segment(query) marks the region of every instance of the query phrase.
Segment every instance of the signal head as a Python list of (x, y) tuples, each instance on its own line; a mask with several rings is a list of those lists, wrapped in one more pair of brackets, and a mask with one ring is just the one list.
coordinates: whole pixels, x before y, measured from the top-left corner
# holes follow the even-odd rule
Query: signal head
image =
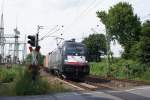
[(35, 38), (37, 38), (33, 35), (28, 35), (28, 39), (29, 39), (28, 43), (32, 46), (34, 47), (35, 45)]

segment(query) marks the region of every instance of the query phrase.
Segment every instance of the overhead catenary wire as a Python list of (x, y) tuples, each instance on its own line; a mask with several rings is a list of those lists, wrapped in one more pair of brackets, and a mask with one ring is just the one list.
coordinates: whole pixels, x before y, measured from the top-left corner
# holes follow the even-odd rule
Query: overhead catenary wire
[[(71, 28), (73, 24), (78, 23), (76, 22), (80, 19), (78, 18), (81, 18), (82, 15), (85, 15), (91, 11), (89, 10), (91, 10), (96, 7), (94, 6), (97, 6), (97, 2), (96, 1), (98, 0), (92, 0), (94, 1), (90, 2), (88, 6), (84, 9), (83, 9), (79, 15), (67, 26), (66, 26), (64, 30), (65, 32), (66, 33), (65, 29), (66, 30), (69, 30), (70, 26)], [(55, 33), (56, 32), (48, 33), (50, 32), (46, 33), (50, 35), (46, 35), (41, 38), (42, 39), (49, 37), (56, 37), (54, 36), (49, 36), (51, 35)], [(59, 45), (61, 43), (60, 41)], [(58, 31), (59, 31), (59, 30), (58, 29)]]
[(81, 12), (70, 24), (66, 27), (67, 31), (73, 24), (77, 22), (80, 17), (86, 12), (87, 12), (90, 7), (94, 4), (96, 0), (94, 0)]
[[(56, 29), (58, 27), (58, 25), (56, 26), (48, 32), (43, 37), (41, 37), (41, 39), (38, 40), (43, 40), (44, 38), (50, 37), (52, 35), (62, 29), (60, 27), (58, 29)], [(63, 27), (63, 26), (60, 26)], [(56, 29), (56, 30), (55, 29)], [(54, 31), (55, 30), (55, 31)]]
[(48, 37), (56, 37), (54, 36), (49, 36), (55, 33), (61, 29), (59, 29), (55, 31), (50, 33), (49, 35), (45, 36), (44, 36), (40, 39), (38, 40), (40, 41)]
[(77, 20), (80, 20), (82, 15), (86, 15), (87, 13), (91, 12), (92, 9), (96, 7), (104, 1), (105, 0), (101, 0), (98, 4), (97, 1), (98, 0), (95, 0), (91, 2), (79, 15), (65, 28), (66, 34), (67, 32), (72, 26), (78, 22), (80, 22)]
[[(80, 14), (67, 26), (64, 30), (65, 32), (65, 29), (69, 30), (69, 29), (73, 24), (77, 22), (82, 15), (89, 13), (89, 9), (90, 11), (93, 7), (94, 5), (94, 8), (97, 4), (97, 1), (96, 3), (97, 0), (93, 0)], [(49, 31), (46, 35), (42, 36), (43, 37), (39, 40), (42, 40), (47, 37), (48, 37), (56, 32), (60, 30), (59, 28), (58, 30), (57, 30), (54, 32)], [(56, 27), (57, 27), (57, 26), (56, 25)], [(51, 33), (50, 34), (50, 32), (51, 32)]]
[(45, 35), (41, 36), (41, 38), (46, 37), (48, 35), (50, 34), (48, 33), (53, 33), (51, 32), (59, 26), (57, 25), (56, 25), (50, 29)]

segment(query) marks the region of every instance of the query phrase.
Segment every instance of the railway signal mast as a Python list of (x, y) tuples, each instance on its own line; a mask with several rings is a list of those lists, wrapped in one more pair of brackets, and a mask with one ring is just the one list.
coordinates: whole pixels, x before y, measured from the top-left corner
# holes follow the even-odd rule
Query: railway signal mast
[[(43, 27), (38, 25), (37, 31), (36, 35), (28, 35), (28, 40), (29, 38), (28, 42), (30, 45), (29, 49), (32, 55), (31, 61), (31, 65), (29, 66), (29, 70), (31, 70), (31, 78), (33, 81), (37, 79), (40, 67), (39, 69), (39, 61), (38, 63), (39, 59), (39, 53), (40, 47), (38, 43), (39, 39), (38, 41), (39, 31), (41, 29), (43, 29)], [(31, 48), (34, 47), (35, 47), (35, 49)]]

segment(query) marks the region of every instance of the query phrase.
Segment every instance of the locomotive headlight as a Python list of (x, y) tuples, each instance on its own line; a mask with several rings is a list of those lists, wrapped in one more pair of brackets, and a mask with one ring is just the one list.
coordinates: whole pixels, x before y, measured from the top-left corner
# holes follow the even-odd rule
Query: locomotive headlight
[(64, 62), (68, 62), (67, 58), (66, 60), (65, 58)]

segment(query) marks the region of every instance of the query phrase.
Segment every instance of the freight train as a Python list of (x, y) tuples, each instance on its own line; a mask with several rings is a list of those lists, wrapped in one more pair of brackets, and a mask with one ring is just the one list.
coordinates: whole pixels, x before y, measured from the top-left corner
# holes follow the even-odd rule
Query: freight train
[(84, 79), (88, 74), (89, 76), (89, 66), (88, 62), (86, 58), (87, 58), (87, 51), (85, 47), (82, 43), (76, 42), (75, 39), (71, 39), (73, 40), (64, 41), (61, 46), (58, 47), (58, 48), (51, 52), (47, 55), (46, 56), (44, 60), (44, 67), (47, 67), (45, 68), (49, 70), (49, 71), (65, 78), (72, 79)]

